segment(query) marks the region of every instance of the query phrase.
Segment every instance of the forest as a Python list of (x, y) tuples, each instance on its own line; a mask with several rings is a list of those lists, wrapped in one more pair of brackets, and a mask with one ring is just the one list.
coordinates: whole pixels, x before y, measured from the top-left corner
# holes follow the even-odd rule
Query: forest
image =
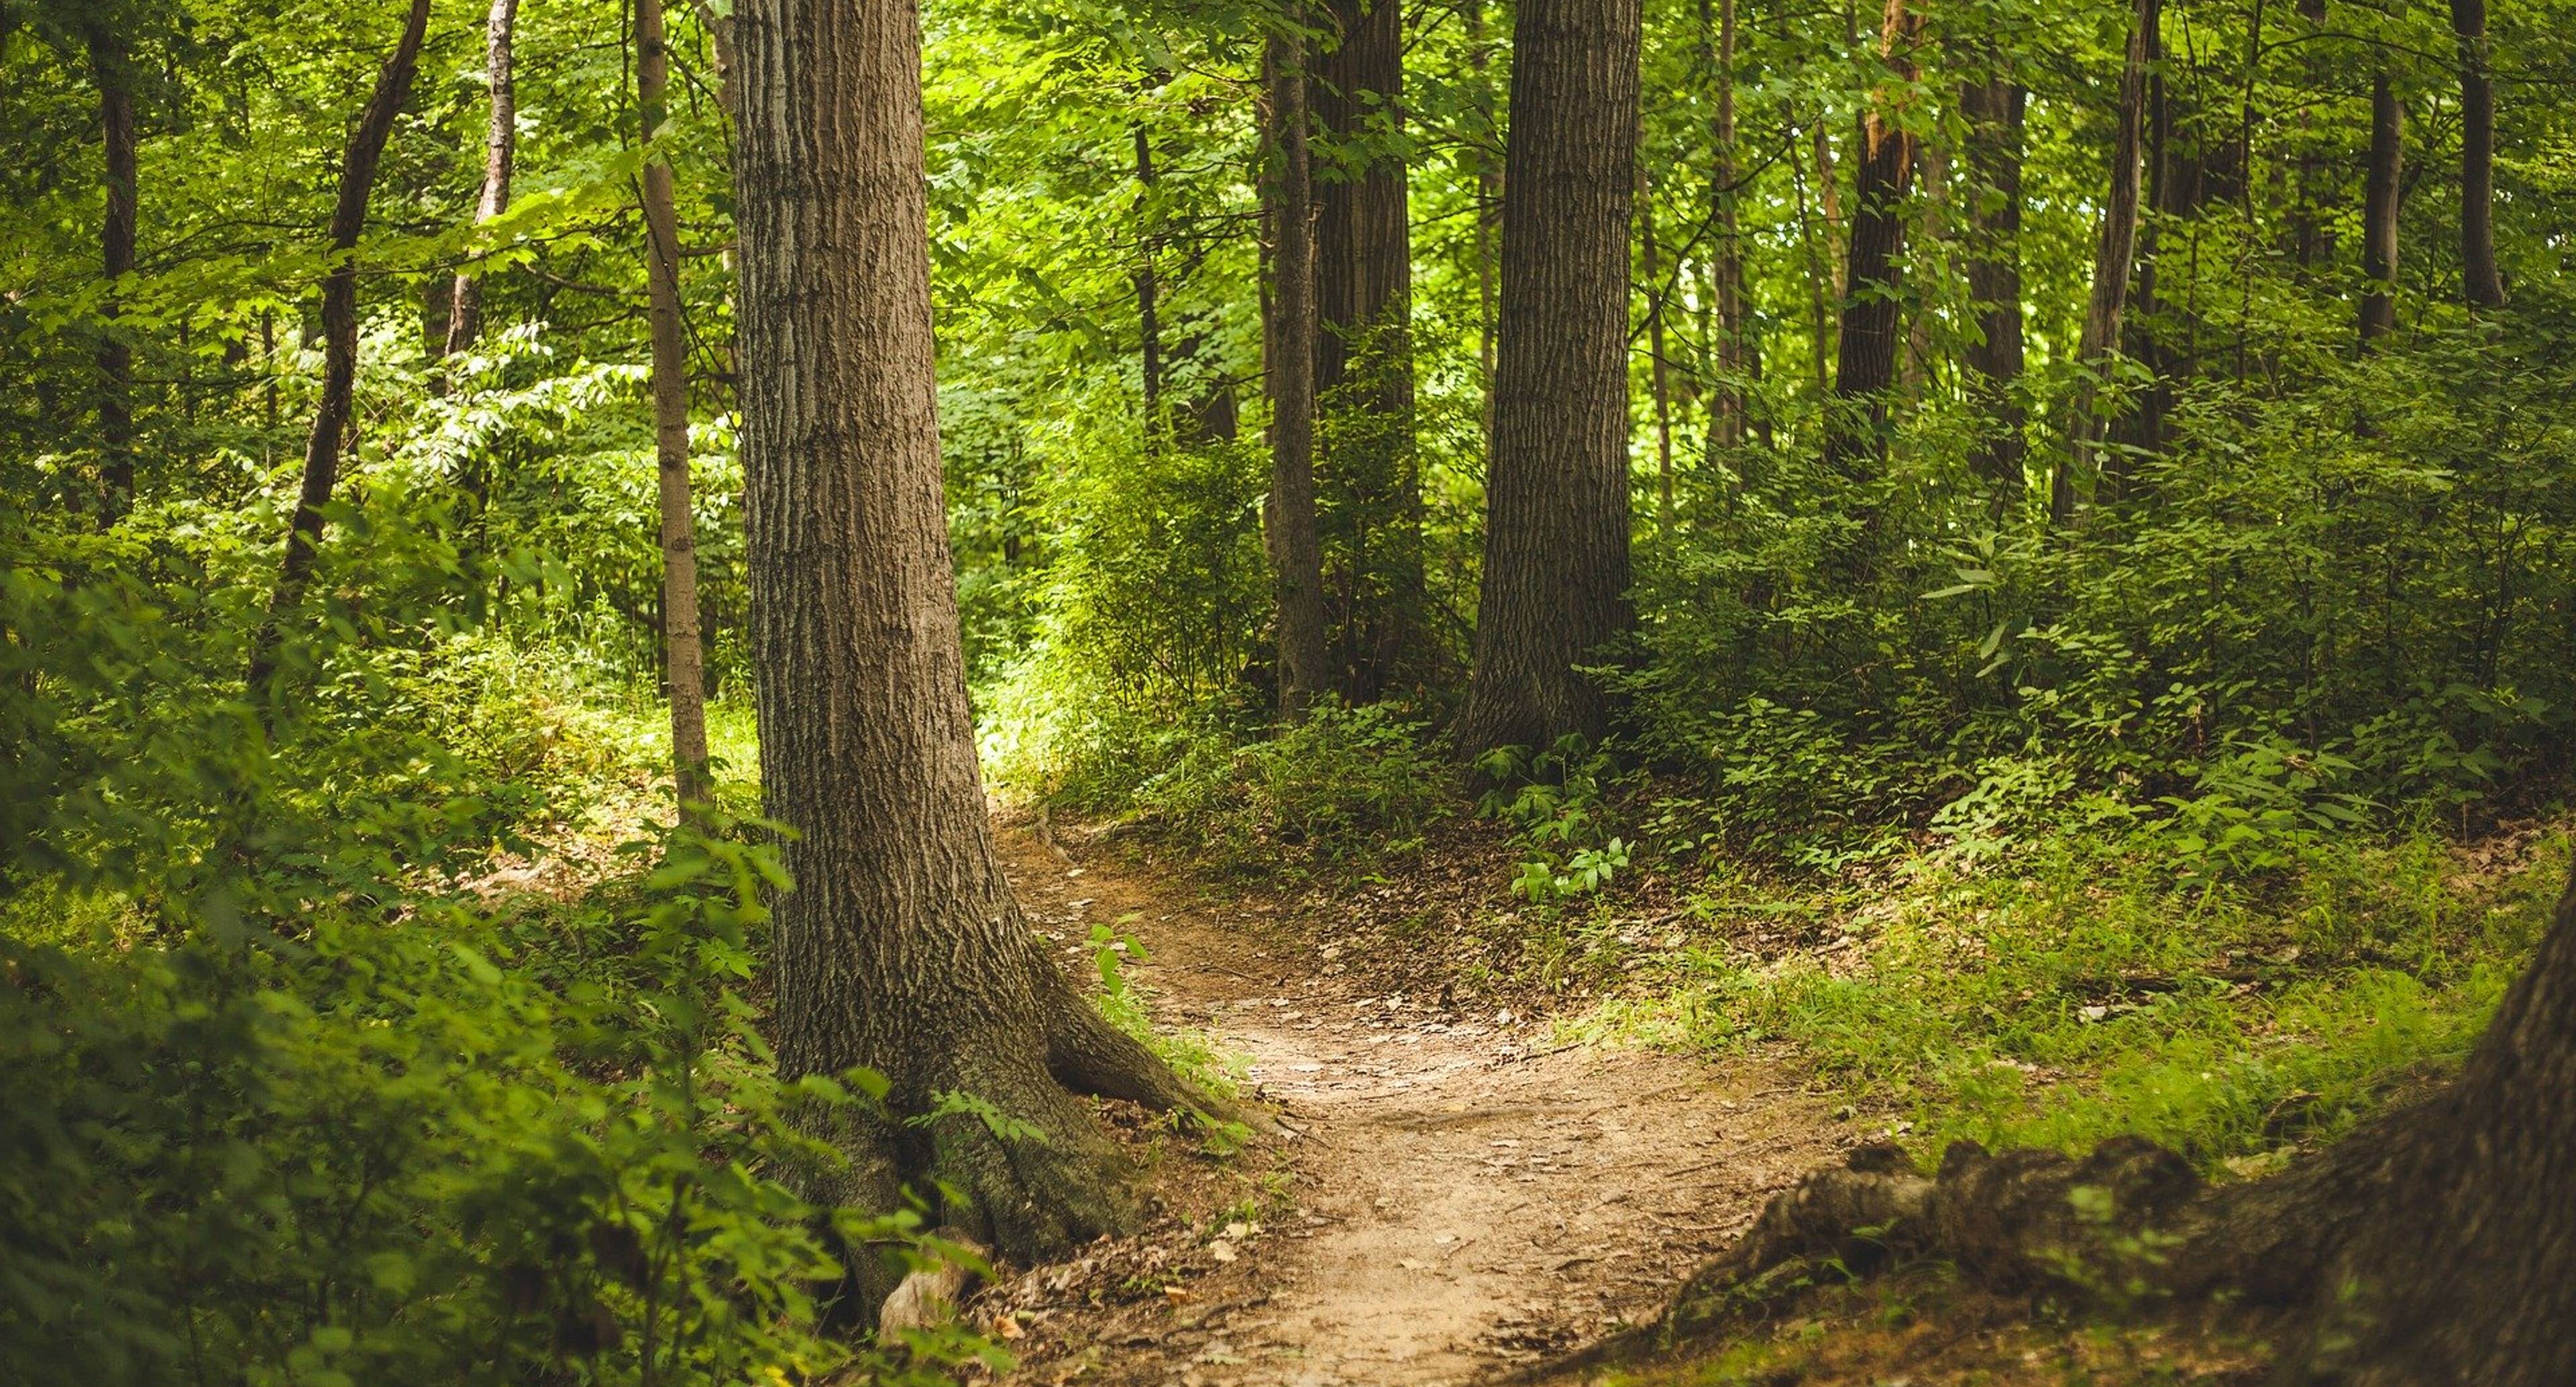
[(2557, 0), (1417, 0), (0, 0), (0, 1315), (0, 1381), (259, 1387), (735, 1384), (2249, 1384), (2561, 1387), (2576, 1376), (2576, 484), (2576, 15)]

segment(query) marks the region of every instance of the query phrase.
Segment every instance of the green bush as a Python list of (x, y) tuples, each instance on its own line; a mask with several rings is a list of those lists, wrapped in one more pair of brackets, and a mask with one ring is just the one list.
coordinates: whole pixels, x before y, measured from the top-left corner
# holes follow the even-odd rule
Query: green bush
[(1445, 803), (1454, 772), (1425, 746), (1422, 725), (1383, 705), (1351, 708), (1327, 701), (1267, 739), (1241, 742), (1210, 736), (1191, 742), (1170, 768), (1138, 789), (1136, 802), (1160, 824), (1224, 867), (1243, 870), (1351, 860), (1361, 856), (1404, 851)]

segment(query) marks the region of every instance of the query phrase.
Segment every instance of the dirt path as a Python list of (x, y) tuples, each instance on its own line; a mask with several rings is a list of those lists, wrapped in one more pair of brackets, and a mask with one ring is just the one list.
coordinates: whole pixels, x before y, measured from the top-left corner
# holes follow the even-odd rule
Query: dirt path
[(1274, 942), (1281, 932), (1224, 920), (1098, 858), (1074, 859), (1021, 834), (1006, 841), (1021, 899), (1041, 928), (1076, 948), (1093, 923), (1114, 923), (1149, 947), (1151, 962), (1129, 969), (1164, 1025), (1205, 1031), (1222, 1050), (1248, 1058), (1250, 1077), (1300, 1137), (1288, 1143), (1289, 1186), (1268, 1228), (1200, 1229), (1194, 1258), (1205, 1271), (1167, 1304), (1035, 1312), (1025, 1381), (1295, 1387), (1417, 1387), (1461, 1383), (1652, 1315), (1675, 1280), (1747, 1223), (1767, 1196), (1831, 1153), (1843, 1128), (1778, 1070), (1756, 1063), (1715, 1066), (1658, 1054), (1550, 1045), (1545, 1029), (1504, 1014), (1456, 1015), (1421, 999), (1370, 994), (1313, 947)]

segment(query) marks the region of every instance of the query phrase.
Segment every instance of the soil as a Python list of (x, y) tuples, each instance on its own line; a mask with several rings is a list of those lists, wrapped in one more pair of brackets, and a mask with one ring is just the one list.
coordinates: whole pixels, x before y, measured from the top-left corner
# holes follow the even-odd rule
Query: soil
[(1241, 913), (1101, 851), (1079, 857), (1023, 828), (1004, 834), (1015, 886), (1034, 923), (1073, 955), (1089, 955), (1091, 927), (1107, 923), (1145, 946), (1145, 958), (1124, 969), (1162, 1027), (1197, 1032), (1241, 1066), (1255, 1103), (1286, 1127), (1221, 1165), (1196, 1157), (1177, 1135), (1145, 1136), (1162, 1216), (1143, 1236), (1100, 1245), (1076, 1263), (1029, 1272), (986, 1291), (973, 1310), (1021, 1359), (1009, 1382), (1256, 1387), (1427, 1387), (1475, 1382), (1654, 1316), (1672, 1285), (1749, 1223), (1768, 1196), (1859, 1138), (1786, 1069), (1758, 1058), (1714, 1064), (1665, 1054), (1555, 1043), (1547, 1025), (1502, 1009), (1465, 1015), (1434, 998), (1384, 992), (1340, 964), (1331, 945)]

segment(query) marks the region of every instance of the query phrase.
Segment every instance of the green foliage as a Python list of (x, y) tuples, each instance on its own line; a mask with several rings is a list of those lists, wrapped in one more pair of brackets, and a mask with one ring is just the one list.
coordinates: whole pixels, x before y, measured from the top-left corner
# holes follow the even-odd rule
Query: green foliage
[(1475, 769), (1492, 784), (1479, 801), (1478, 812), (1514, 825), (1517, 842), (1533, 855), (1519, 864), (1519, 874), (1510, 884), (1511, 893), (1537, 905), (1594, 892), (1631, 864), (1632, 844), (1606, 829), (1605, 785), (1613, 777), (1613, 760), (1578, 735), (1569, 735), (1536, 756), (1520, 746), (1497, 747), (1478, 759)]
[(1235, 743), (1213, 736), (1191, 741), (1166, 770), (1136, 790), (1137, 803), (1212, 862), (1232, 870), (1277, 870), (1284, 866), (1337, 863), (1401, 851), (1445, 805), (1452, 771), (1423, 745), (1423, 727), (1387, 705), (1347, 708), (1328, 701), (1266, 739)]

